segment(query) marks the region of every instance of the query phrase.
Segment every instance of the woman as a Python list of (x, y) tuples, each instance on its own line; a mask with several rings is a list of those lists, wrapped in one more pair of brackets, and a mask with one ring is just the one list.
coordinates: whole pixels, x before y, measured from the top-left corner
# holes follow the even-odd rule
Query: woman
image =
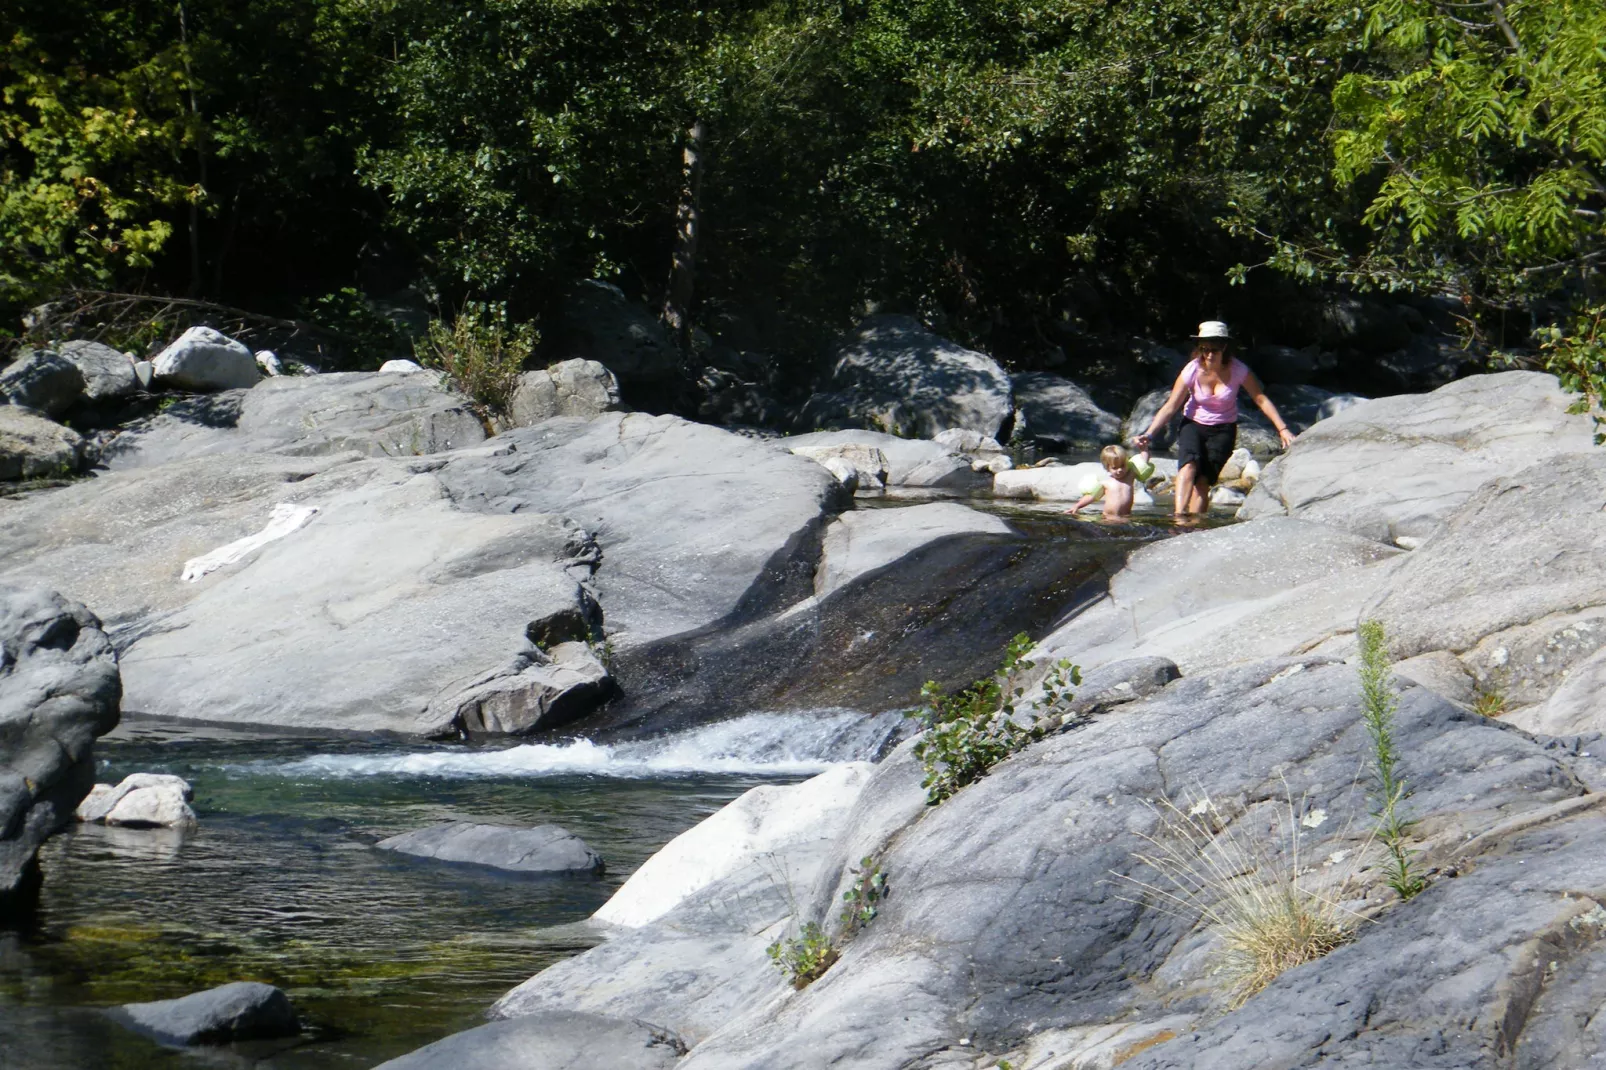
[(1237, 444), (1237, 396), (1241, 387), (1272, 423), (1285, 450), (1294, 439), (1273, 403), (1266, 397), (1261, 383), (1243, 362), (1226, 356), (1230, 337), (1226, 323), (1208, 320), (1200, 325), (1192, 360), (1180, 373), (1167, 400), (1154, 417), (1147, 431), (1134, 440), (1146, 450), (1157, 430), (1166, 425), (1181, 405), (1184, 420), (1176, 442), (1177, 475), (1174, 513), (1179, 519), (1208, 512), (1210, 490)]

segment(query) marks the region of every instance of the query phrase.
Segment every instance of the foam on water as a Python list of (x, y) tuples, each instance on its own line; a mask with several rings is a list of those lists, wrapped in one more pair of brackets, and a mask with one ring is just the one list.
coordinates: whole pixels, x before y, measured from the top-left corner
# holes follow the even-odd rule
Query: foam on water
[(556, 744), (524, 744), (503, 749), (439, 748), (403, 753), (367, 754), (322, 754), (280, 763), (251, 763), (249, 771), (296, 777), (410, 776), (448, 778), (489, 778), (589, 775), (631, 778), (646, 778), (707, 773), (796, 775), (816, 773), (841, 762), (878, 758), (906, 730), (907, 721), (896, 712), (868, 716), (853, 710), (826, 709), (793, 713), (756, 713), (656, 738), (608, 745), (583, 738)]

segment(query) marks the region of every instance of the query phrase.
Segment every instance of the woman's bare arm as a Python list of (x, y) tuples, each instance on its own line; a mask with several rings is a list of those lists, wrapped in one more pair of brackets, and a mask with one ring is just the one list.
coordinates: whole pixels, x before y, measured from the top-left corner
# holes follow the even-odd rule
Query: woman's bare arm
[(1294, 437), (1272, 401), (1266, 396), (1263, 386), (1253, 372), (1250, 372), (1243, 381), (1243, 389), (1248, 392), (1252, 401), (1268, 419), (1277, 431), (1282, 446), (1285, 450), (1293, 444)]
[(1153, 436), (1158, 428), (1165, 426), (1183, 403), (1188, 387), (1185, 370), (1178, 375), (1170, 395), (1152, 420), (1148, 429), (1134, 440), (1146, 450), (1149, 446)]

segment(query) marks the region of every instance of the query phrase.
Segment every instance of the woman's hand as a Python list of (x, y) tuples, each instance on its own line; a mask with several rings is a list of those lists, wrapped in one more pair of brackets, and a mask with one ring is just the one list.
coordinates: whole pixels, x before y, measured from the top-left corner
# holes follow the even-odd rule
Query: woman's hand
[(1285, 426), (1278, 429), (1278, 433), (1281, 444), (1284, 450), (1291, 448), (1295, 437), (1291, 431)]
[(1133, 443), (1141, 449), (1146, 450), (1150, 448), (1152, 437), (1150, 433), (1144, 432), (1134, 437)]

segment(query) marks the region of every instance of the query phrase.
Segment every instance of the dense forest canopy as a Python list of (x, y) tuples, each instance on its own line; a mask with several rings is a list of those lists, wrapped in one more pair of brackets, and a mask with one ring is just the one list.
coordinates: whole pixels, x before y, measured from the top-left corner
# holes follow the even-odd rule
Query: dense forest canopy
[(518, 319), (543, 318), (577, 279), (598, 276), (738, 346), (806, 349), (870, 307), (909, 309), (1009, 360), (1030, 362), (1067, 319), (1166, 333), (1207, 313), (1251, 321), (1271, 341), (1302, 315), (1311, 284), (1416, 289), (1458, 297), (1469, 325), (1509, 344), (1554, 324), (1548, 343), (1598, 378), (1598, 264), (1606, 249), (1606, 6), (1595, 0), (1473, 0), (1469, 2), (1294, 0), (704, 0), (181, 0), (11, 0), (0, 36), (0, 310), (13, 331), (19, 312), (73, 286), (170, 293), (349, 326), (386, 301), (450, 311), (468, 300), (502, 301)]

